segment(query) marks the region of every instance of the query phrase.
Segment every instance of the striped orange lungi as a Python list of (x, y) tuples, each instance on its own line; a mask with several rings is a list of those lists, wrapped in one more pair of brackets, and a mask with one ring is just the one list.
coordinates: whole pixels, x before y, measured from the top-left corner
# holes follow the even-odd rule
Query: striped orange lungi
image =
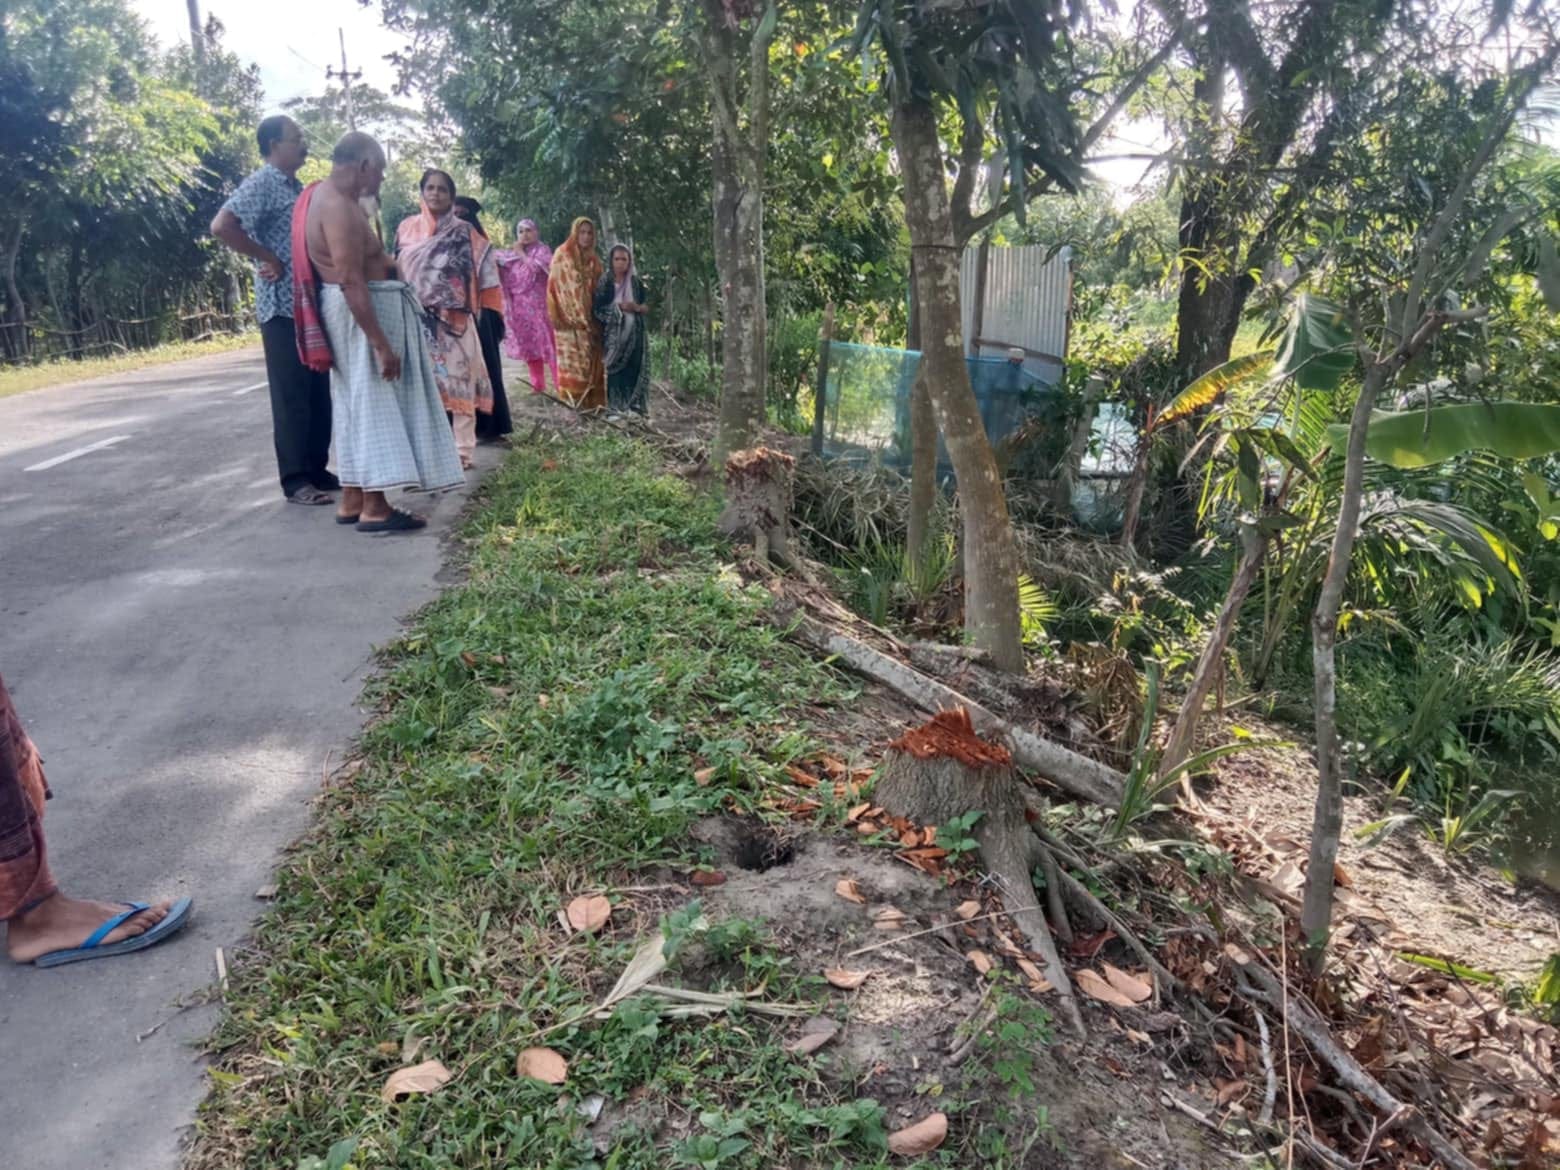
[(40, 758), (16, 714), (4, 682), (0, 678), (0, 921), (17, 917), (57, 892), (47, 861), (42, 819), (49, 792)]

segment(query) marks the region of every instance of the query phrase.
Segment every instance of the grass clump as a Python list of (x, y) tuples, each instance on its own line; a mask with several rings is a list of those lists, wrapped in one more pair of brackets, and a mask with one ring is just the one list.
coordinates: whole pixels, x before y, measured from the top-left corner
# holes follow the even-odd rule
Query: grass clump
[[(874, 1166), (885, 1160), (882, 1110), (871, 1102), (833, 1100), (804, 1064), (781, 1052), (768, 1020), (735, 1014), (700, 1020), (669, 1019), (649, 1000), (627, 1000), (609, 1020), (562, 1028), (537, 1041), (538, 1030), (587, 1012), (617, 978), (639, 941), (670, 913), (674, 929), (689, 908), (640, 908), (621, 894), (607, 932), (564, 940), (556, 913), (576, 893), (619, 886), (631, 868), (696, 858), (687, 832), (694, 819), (726, 807), (754, 805), (758, 779), (804, 749), (797, 708), (843, 695), (842, 686), (757, 617), (763, 599), (721, 569), (713, 502), (660, 472), (646, 449), (603, 437), (555, 453), (518, 453), (492, 479), (467, 531), (471, 544), (470, 579), (430, 607), (393, 648), (371, 692), (383, 714), (364, 739), (364, 766), (324, 795), (316, 826), (283, 866), (275, 911), (260, 924), (253, 956), (235, 975), (215, 1044), (220, 1054), (188, 1166), (276, 1168), (347, 1156), (352, 1167), (647, 1167)], [(805, 999), (818, 991), (752, 924), (714, 924), (700, 949), (726, 957), (706, 986), (758, 987), (773, 999)], [(386, 1105), (378, 1091), (398, 1065), (440, 1059), (456, 1076), (437, 1092)], [(570, 1061), (563, 1091), (516, 1077), (516, 1053), (531, 1043), (549, 1043)], [(603, 1152), (577, 1106), (597, 1093), (629, 1116)]]

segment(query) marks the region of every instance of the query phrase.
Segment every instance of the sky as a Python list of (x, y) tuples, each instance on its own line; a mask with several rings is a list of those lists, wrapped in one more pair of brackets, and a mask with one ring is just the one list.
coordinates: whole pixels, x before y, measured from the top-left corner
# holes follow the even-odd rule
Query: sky
[[(363, 71), (363, 82), (387, 92), (395, 85), (396, 71), (383, 57), (403, 46), (403, 38), (381, 27), (378, 6), (365, 7), (356, 0), (201, 0), (202, 19), (214, 14), (225, 27), (224, 45), (242, 59), (259, 65), (265, 92), (266, 113), (274, 112), (289, 98), (320, 93), (327, 84), (325, 67), (340, 68), (338, 28), (344, 30), (350, 68)], [(131, 0), (131, 5), (165, 46), (190, 39), (186, 0)]]

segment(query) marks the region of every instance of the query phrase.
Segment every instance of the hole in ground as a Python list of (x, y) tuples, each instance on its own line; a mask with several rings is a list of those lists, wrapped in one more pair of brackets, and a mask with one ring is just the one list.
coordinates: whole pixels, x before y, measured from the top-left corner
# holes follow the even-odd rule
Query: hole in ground
[(758, 872), (764, 872), (792, 861), (794, 854), (793, 845), (770, 827), (761, 823), (745, 821), (738, 823), (734, 851), (736, 864), (743, 869)]

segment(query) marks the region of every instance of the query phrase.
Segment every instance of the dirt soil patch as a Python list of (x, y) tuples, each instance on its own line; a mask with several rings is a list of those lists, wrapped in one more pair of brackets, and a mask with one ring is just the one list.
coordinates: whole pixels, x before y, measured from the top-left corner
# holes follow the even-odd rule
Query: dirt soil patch
[[(1532, 983), (1551, 953), (1560, 951), (1560, 894), (1526, 878), (1513, 884), (1497, 871), (1469, 859), (1451, 858), (1409, 825), (1372, 846), (1358, 832), (1383, 816), (1378, 798), (1354, 794), (1344, 800), (1344, 828), (1338, 861), (1349, 884), (1336, 891), (1343, 938), (1363, 930), (1392, 948), (1443, 958), (1515, 982)], [(1292, 896), (1299, 897), (1315, 792), (1315, 764), (1309, 749), (1292, 748), (1256, 751), (1224, 758), (1216, 764), (1216, 780), (1198, 786), (1207, 814), (1193, 818), (1205, 834), (1232, 853), (1244, 872)], [(1259, 736), (1292, 741), (1295, 732), (1243, 717), (1238, 724)], [(1210, 743), (1231, 739), (1227, 725), (1209, 729)]]
[[(725, 883), (701, 892), (709, 916), (764, 921), (776, 948), (804, 972), (846, 971), (867, 976), (856, 988), (833, 991), (821, 1014), (840, 1027), (830, 1042), (808, 1057), (826, 1082), (845, 1096), (874, 1098), (887, 1109), (889, 1129), (900, 1128), (938, 1110), (955, 1117), (949, 1143), (973, 1142), (976, 1131), (999, 1121), (1000, 1088), (970, 1039), (971, 1022), (981, 1020), (991, 983), (966, 956), (978, 950), (1023, 980), (1016, 963), (1030, 955), (1001, 955), (989, 922), (962, 921), (959, 908), (982, 897), (970, 883), (940, 881), (904, 863), (889, 852), (809, 832), (792, 839), (790, 861), (760, 872), (742, 866), (749, 831), (735, 818), (713, 818), (701, 823), (695, 835), (712, 850)], [(1161, 1086), (1180, 1077), (1170, 1041), (1135, 1047), (1107, 1009), (1089, 1013), (1094, 1039), (1082, 1046), (1054, 1031), (1049, 1043), (1032, 1044), (1034, 1093), (1012, 1104), (1013, 1143), (1022, 1146), (1042, 1106), (1050, 1123), (1023, 1164), (1032, 1170), (1149, 1167), (1159, 1170), (1233, 1167), (1243, 1163), (1220, 1148), (1214, 1134), (1160, 1103)], [(891, 931), (879, 925), (893, 912), (903, 916)], [(794, 1042), (811, 1025), (799, 1022), (786, 1038)], [(860, 901), (837, 891), (843, 881)], [(1032, 1001), (1045, 1006), (1044, 992)]]

